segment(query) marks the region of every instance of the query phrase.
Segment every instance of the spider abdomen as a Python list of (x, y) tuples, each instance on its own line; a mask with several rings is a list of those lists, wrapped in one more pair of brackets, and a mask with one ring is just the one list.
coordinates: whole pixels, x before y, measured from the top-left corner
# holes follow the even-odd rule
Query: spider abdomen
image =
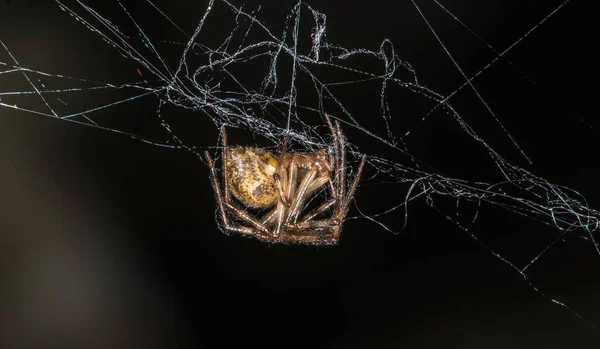
[(262, 208), (269, 207), (275, 204), (279, 197), (279, 193), (275, 183), (274, 176), (278, 165), (277, 161), (269, 152), (255, 148), (239, 147), (227, 149), (227, 158), (225, 162), (225, 170), (227, 174), (230, 189), (233, 195), (244, 204), (253, 208)]

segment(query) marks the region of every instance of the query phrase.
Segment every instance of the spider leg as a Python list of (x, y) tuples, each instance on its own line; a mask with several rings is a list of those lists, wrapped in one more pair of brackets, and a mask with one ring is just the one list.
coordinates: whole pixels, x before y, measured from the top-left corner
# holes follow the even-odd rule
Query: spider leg
[[(280, 193), (280, 197), (283, 202), (288, 207), (290, 204), (289, 200), (290, 196), (284, 189), (285, 183), (289, 178), (281, 178), (284, 174), (284, 159), (286, 155), (287, 144), (289, 139), (289, 134), (286, 134), (284, 140), (279, 158), (278, 165), (278, 169), (274, 177), (275, 181)], [(292, 175), (290, 172), (290, 178)]]
[(273, 232), (273, 237), (278, 237), (280, 234), (282, 230), (284, 219), (287, 209), (286, 205), (282, 202), (277, 202), (277, 206), (276, 210), (275, 221), (276, 222), (275, 229)]
[[(298, 170), (297, 165), (295, 161), (291, 161), (289, 168), (289, 172), (287, 175), (288, 177), (287, 184), (285, 184), (285, 192), (288, 199), (295, 195), (297, 179), (298, 175)], [(282, 170), (285, 172), (285, 169)]]
[(343, 198), (338, 197), (338, 192), (335, 187), (335, 184), (339, 183), (339, 174), (338, 170), (341, 166), (339, 162), (340, 158), (339, 154), (340, 152), (339, 146), (338, 135), (331, 121), (331, 118), (326, 113), (325, 118), (328, 125), (329, 129), (334, 141), (334, 145), (330, 148), (329, 157), (330, 164), (333, 174), (333, 179), (331, 182), (332, 196), (339, 201)]
[(268, 230), (263, 224), (248, 214), (242, 209), (241, 209), (236, 205), (232, 202), (225, 202), (226, 206), (229, 211), (233, 213), (240, 219), (249, 223), (255, 227), (258, 230), (266, 233)]
[(285, 227), (286, 233), (281, 236), (282, 240), (287, 240), (299, 243), (317, 244), (321, 245), (332, 244), (336, 244), (339, 239), (339, 234), (341, 227), (341, 225), (339, 221), (335, 219), (321, 219), (323, 220), (305, 221), (287, 224)]
[(339, 226), (341, 222), (334, 218), (323, 219), (310, 221), (304, 221), (293, 223), (289, 223), (285, 225), (286, 230), (296, 233), (301, 232), (308, 233), (312, 232), (321, 234), (329, 230), (335, 229)]
[(224, 224), (223, 229), (236, 233), (246, 235), (255, 235), (257, 234), (256, 230), (255, 230), (251, 228), (239, 225)]
[(326, 114), (326, 120), (329, 128), (334, 140), (333, 153), (333, 157), (335, 161), (335, 165), (333, 171), (335, 173), (332, 185), (332, 195), (337, 201), (334, 208), (334, 213), (337, 217), (342, 212), (345, 199), (345, 169), (346, 165), (345, 154), (345, 143), (339, 122), (336, 120), (332, 124), (330, 117)]
[[(221, 137), (222, 141), (221, 159), (222, 167), (223, 189), (223, 197), (225, 202), (230, 202), (230, 196), (228, 184), (229, 184), (228, 179), (228, 174), (226, 170), (226, 165), (229, 161), (228, 162), (229, 153), (229, 149), (227, 143), (227, 136), (226, 131), (224, 125), (220, 130)], [(217, 178), (216, 175), (215, 173), (215, 178)], [(215, 172), (217, 171), (212, 171)]]
[[(277, 205), (273, 208), (266, 214), (262, 217), (262, 224), (266, 226), (269, 225), (274, 222), (279, 217), (281, 208), (279, 205)], [(283, 209), (287, 208), (285, 207), (287, 206), (283, 205)]]
[(266, 226), (273, 222), (275, 218), (278, 211), (277, 212), (278, 208), (276, 205), (276, 207), (272, 209), (266, 214), (262, 217), (262, 224)]
[(283, 153), (281, 154), (279, 162), (278, 169), (274, 177), (276, 185), (279, 191), (281, 200), (285, 206), (289, 207), (291, 204), (290, 199), (294, 192), (297, 179), (297, 166), (294, 160), (289, 161), (289, 171), (283, 166), (284, 162)]
[(298, 187), (297, 191), (294, 194), (293, 199), (291, 204), (285, 221), (295, 223), (300, 212), (303, 207), (303, 204), (308, 194), (307, 191), (308, 188), (313, 181), (317, 173), (318, 172), (314, 169), (307, 171)]
[(337, 229), (337, 227), (324, 224), (324, 227), (311, 230), (307, 229), (288, 230), (287, 226), (279, 237), (274, 237), (271, 235), (257, 235), (256, 237), (264, 241), (273, 243), (294, 244), (326, 245), (332, 245), (336, 243), (333, 232)]
[(336, 120), (335, 124), (337, 135), (338, 159), (338, 163), (336, 169), (336, 178), (338, 182), (337, 187), (337, 196), (339, 200), (335, 210), (338, 217), (342, 211), (342, 207), (344, 203), (345, 199), (345, 168), (346, 164), (345, 155), (345, 146), (344, 137), (339, 124)]
[(277, 201), (275, 211), (274, 213), (275, 225), (272, 235), (276, 238), (280, 235), (284, 221), (284, 218), (291, 204), (289, 200), (293, 193), (293, 187), (295, 183), (297, 174), (297, 170), (295, 162), (291, 162), (289, 169), (289, 174), (285, 167), (283, 167), (280, 158), (279, 171), (280, 176), (275, 177), (276, 182), (280, 192), (280, 198), (282, 199)]
[(276, 242), (291, 244), (290, 243), (298, 244), (313, 245), (335, 245), (337, 242), (337, 240), (330, 238), (324, 239), (321, 234), (314, 234), (312, 235), (286, 235), (282, 236), (280, 240)]
[(337, 144), (334, 148), (337, 160), (336, 163), (336, 173), (335, 177), (337, 181), (336, 195), (333, 196), (339, 198), (339, 200), (334, 209), (336, 218), (341, 221), (346, 214), (362, 173), (366, 160), (366, 155), (362, 157), (361, 162), (358, 169), (352, 184), (347, 194), (345, 194), (346, 189), (345, 184), (345, 170), (346, 165), (345, 152), (345, 143), (339, 122), (335, 120), (335, 130), (328, 116), (327, 118), (327, 122)]
[[(295, 197), (289, 210), (287, 222), (296, 222), (300, 213), (301, 213), (304, 208), (304, 203), (311, 193), (319, 189), (329, 181), (329, 177), (327, 176), (319, 177), (315, 178), (317, 171), (315, 170), (309, 170), (306, 174), (298, 187), (298, 191), (296, 192)], [(335, 198), (331, 201), (335, 202)], [(329, 203), (328, 207), (332, 205)]]
[(229, 224), (231, 225), (225, 225), (224, 224), (223, 229), (236, 233), (247, 236), (251, 236), (263, 241), (272, 241), (271, 237), (268, 235), (264, 233), (258, 231), (252, 228), (240, 225), (233, 225)]
[(276, 223), (273, 233), (275, 237), (279, 236), (284, 222), (287, 221), (285, 217), (289, 217), (289, 211), (294, 202), (290, 202), (290, 198), (296, 195), (295, 190), (298, 172), (296, 162), (291, 160), (288, 171), (283, 165), (280, 158), (279, 169), (280, 176), (276, 176), (275, 178), (277, 185), (280, 189), (280, 193), (283, 193), (282, 200), (277, 201), (275, 221)]
[(286, 206), (289, 206), (289, 195), (288, 190), (286, 190), (288, 183), (288, 175), (286, 169), (280, 166), (279, 167), (278, 172), (274, 174), (275, 184), (278, 189), (281, 200)]
[(336, 203), (336, 199), (331, 199), (321, 205), (313, 210), (304, 215), (300, 220), (300, 222), (310, 221), (327, 211), (332, 206)]
[(214, 191), (216, 196), (220, 214), (224, 225), (229, 227), (229, 221), (228, 217), (226, 213), (223, 199), (219, 185), (217, 176), (213, 161), (208, 151), (205, 151), (205, 157), (207, 161), (209, 167), (211, 182)]
[(320, 188), (328, 182), (329, 182), (329, 177), (316, 177), (310, 184), (307, 188), (306, 190), (306, 194), (310, 194)]
[(340, 210), (336, 216), (337, 219), (341, 221), (346, 215), (349, 208), (350, 201), (351, 201), (356, 189), (360, 179), (364, 166), (366, 162), (366, 154), (362, 158), (356, 174), (347, 195), (343, 202), (340, 206)]

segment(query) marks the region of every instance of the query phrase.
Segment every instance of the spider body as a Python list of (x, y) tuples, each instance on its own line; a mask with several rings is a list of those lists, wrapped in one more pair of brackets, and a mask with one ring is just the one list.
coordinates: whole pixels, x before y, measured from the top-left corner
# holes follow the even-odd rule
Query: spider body
[(227, 160), (224, 164), (224, 169), (227, 173), (228, 185), (233, 195), (244, 204), (253, 208), (263, 208), (273, 206), (279, 198), (279, 194), (273, 177), (277, 170), (278, 162), (270, 153), (260, 149), (241, 147), (226, 149)]
[(224, 163), (224, 170), (228, 179), (228, 185), (235, 198), (251, 208), (266, 208), (274, 205), (281, 198), (277, 183), (280, 178), (281, 168), (288, 168), (293, 163), (301, 175), (313, 169), (317, 169), (317, 178), (321, 178), (315, 185), (314, 190), (318, 189), (317, 184), (325, 184), (329, 179), (329, 171), (330, 167), (324, 150), (306, 154), (293, 153), (284, 153), (279, 160), (270, 153), (261, 149), (240, 146), (226, 149), (226, 159)]
[[(222, 181), (219, 180), (212, 158), (208, 152), (204, 153), (211, 172), (211, 180), (217, 201), (223, 229), (226, 233), (234, 232), (244, 235), (253, 236), (263, 241), (276, 243), (323, 244), (333, 244), (338, 243), (342, 222), (347, 212), (366, 160), (364, 155), (348, 191), (346, 194), (345, 153), (345, 146), (339, 123), (333, 126), (328, 117), (325, 117), (335, 142), (332, 147), (309, 153), (286, 152), (285, 147), (278, 156), (259, 148), (241, 147), (228, 147), (225, 129), (221, 130), (223, 143), (222, 156)], [(325, 192), (325, 200), (310, 212), (306, 213), (308, 199), (321, 189)], [(250, 213), (254, 210), (262, 212)]]

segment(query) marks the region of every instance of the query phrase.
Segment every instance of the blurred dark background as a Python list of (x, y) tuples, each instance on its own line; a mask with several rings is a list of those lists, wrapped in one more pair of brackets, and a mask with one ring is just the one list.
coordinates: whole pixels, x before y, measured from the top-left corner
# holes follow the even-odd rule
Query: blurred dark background
[[(484, 206), (471, 230), (485, 246), (422, 202), (415, 201), (409, 206), (406, 230), (395, 235), (364, 218), (346, 221), (339, 247), (273, 246), (219, 232), (214, 219), (215, 204), (205, 164), (191, 152), (157, 147), (116, 133), (0, 107), (0, 348), (172, 348), (263, 346), (297, 348), (426, 348), (449, 347), (472, 348), (598, 348), (600, 305), (594, 297), (600, 294), (599, 256), (583, 231), (572, 231), (527, 270), (528, 281), (484, 247), (489, 246), (521, 269), (561, 234), (559, 230), (492, 206)], [(469, 78), (497, 56), (485, 43), (500, 51), (519, 43), (472, 83), (534, 164), (527, 164), (471, 90), (466, 87), (450, 101), (461, 115), (507, 159), (551, 181), (582, 192), (591, 207), (600, 207), (597, 154), (599, 125), (593, 91), (595, 19), (588, 1), (441, 1), (444, 6), (484, 40), (483, 44), (432, 1), (416, 1), (426, 18)], [(24, 68), (87, 79), (121, 83), (139, 80), (135, 65), (50, 1), (1, 1), (0, 6), (0, 39)], [(347, 47), (377, 50), (383, 38), (391, 39), (399, 56), (413, 66), (421, 84), (447, 96), (465, 81), (411, 1), (325, 1), (308, 3), (327, 15), (329, 41)], [(397, 136), (414, 129), (407, 139), (409, 150), (450, 177), (492, 181), (501, 179), (486, 153), (464, 135), (450, 117), (440, 112), (419, 123), (423, 113), (414, 111), (411, 99), (391, 100), (394, 113), (391, 126)], [(138, 134), (161, 135), (156, 99), (149, 97), (89, 115), (103, 125)], [(386, 185), (369, 167), (355, 200), (366, 213), (382, 212), (402, 202), (408, 186)], [(166, 106), (163, 113), (198, 149), (213, 149), (219, 132), (207, 116)], [(204, 13), (205, 1), (156, 1), (156, 5), (190, 34)], [(361, 95), (378, 97), (379, 89), (356, 87), (349, 109), (369, 131), (386, 135), (377, 104), (362, 103)], [(143, 2), (122, 1), (129, 11), (160, 39), (184, 42), (183, 37)], [(295, 1), (265, 2), (247, 1), (245, 9), (261, 7), (260, 16), (278, 35)], [(345, 129), (350, 141), (366, 153), (401, 161), (359, 130)], [(118, 95), (119, 91), (95, 94), (89, 91), (59, 96), (90, 108)], [(0, 73), (0, 91), (27, 91), (31, 89), (22, 75)], [(124, 16), (113, 1), (85, 2), (106, 16)], [(404, 210), (400, 209), (380, 220), (398, 231), (404, 223)], [(36, 96), (10, 100), (22, 108), (41, 110)], [(453, 215), (455, 202), (436, 197), (438, 207)], [(253, 136), (238, 130), (232, 144), (253, 142)], [(60, 79), (43, 79), (50, 88), (61, 84)], [(0, 47), (0, 62), (10, 62), (10, 56)], [(552, 302), (558, 299), (582, 317)], [(466, 222), (471, 218), (468, 204), (462, 216)], [(174, 44), (172, 53), (176, 56), (183, 48)], [(547, 22), (543, 19), (564, 4)]]

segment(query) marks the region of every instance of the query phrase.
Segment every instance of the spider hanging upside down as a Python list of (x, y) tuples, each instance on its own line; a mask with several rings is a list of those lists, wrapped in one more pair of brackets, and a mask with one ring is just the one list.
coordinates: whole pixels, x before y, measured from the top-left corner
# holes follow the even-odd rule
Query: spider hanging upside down
[[(225, 129), (221, 129), (223, 146), (222, 153), (222, 186), (219, 182), (213, 161), (209, 153), (204, 152), (211, 174), (211, 181), (217, 200), (223, 230), (227, 233), (232, 232), (255, 237), (266, 242), (322, 245), (338, 243), (342, 224), (357, 186), (367, 157), (363, 156), (348, 192), (346, 193), (346, 179), (345, 144), (339, 123), (335, 121), (335, 127), (326, 115), (326, 120), (334, 140), (334, 145), (328, 149), (323, 149), (310, 153), (300, 153), (286, 152), (287, 137), (282, 151), (278, 158), (269, 152), (258, 148), (240, 147), (228, 147)], [(323, 203), (311, 211), (302, 215), (307, 207), (307, 199), (318, 190), (328, 184), (329, 194)], [(242, 204), (248, 208), (258, 210), (267, 210), (263, 217), (257, 218), (232, 200), (231, 194)], [(329, 218), (318, 218), (327, 212), (331, 212)]]

